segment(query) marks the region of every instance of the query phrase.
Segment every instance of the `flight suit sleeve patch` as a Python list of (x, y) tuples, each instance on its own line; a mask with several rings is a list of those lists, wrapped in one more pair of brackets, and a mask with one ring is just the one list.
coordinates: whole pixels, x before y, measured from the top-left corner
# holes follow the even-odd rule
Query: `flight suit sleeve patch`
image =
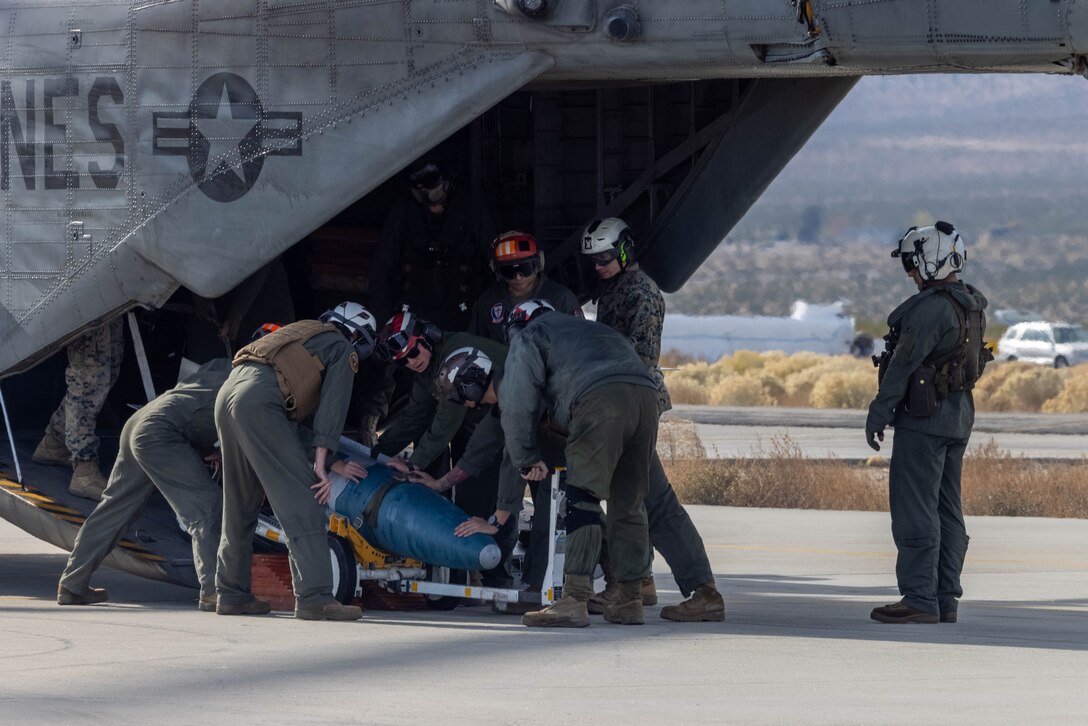
[(353, 351), (349, 356), (349, 364), (354, 375), (358, 373), (359, 363), (359, 358), (357, 353)]

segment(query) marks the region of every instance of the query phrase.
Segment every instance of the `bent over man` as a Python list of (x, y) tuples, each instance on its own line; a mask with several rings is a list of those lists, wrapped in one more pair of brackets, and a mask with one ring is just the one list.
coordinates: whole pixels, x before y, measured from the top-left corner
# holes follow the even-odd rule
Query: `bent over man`
[[(308, 620), (354, 620), (362, 616), (359, 607), (342, 605), (333, 598), (324, 503), (330, 498), (331, 486), (327, 470), (329, 457), (335, 454), (346, 417), (353, 379), (361, 359), (371, 355), (377, 330), (373, 316), (358, 303), (345, 302), (324, 313), (319, 321), (308, 320), (290, 324), (243, 348), (234, 358), (234, 368), (216, 400), (215, 417), (222, 448), (224, 501), (222, 536), (218, 553), (216, 584), (218, 595), (217, 613), (227, 615), (268, 613), (270, 604), (255, 599), (251, 592), (252, 538), (265, 494), (287, 537), (297, 618)], [(295, 424), (312, 416), (314, 459), (312, 466)]]
[(919, 291), (889, 314), (888, 350), (880, 361), (879, 390), (869, 407), (865, 435), (871, 448), (879, 451), (885, 426), (894, 425), (895, 433), (889, 476), (889, 497), (893, 536), (898, 552), (896, 571), (901, 601), (872, 610), (871, 618), (883, 623), (956, 623), (961, 590), (960, 579), (968, 542), (961, 506), (961, 479), (963, 458), (974, 421), (973, 386), (991, 355), (983, 343), (987, 300), (979, 291), (957, 279), (966, 262), (966, 250), (958, 232), (947, 222), (937, 222), (935, 226), (910, 229), (893, 250)]
[[(606, 621), (624, 624), (643, 623), (642, 580), (649, 573), (650, 557), (645, 500), (649, 468), (656, 442), (658, 415), (656, 385), (626, 339), (604, 325), (550, 312), (550, 307), (529, 300), (511, 311), (511, 322), (525, 326), (512, 334), (504, 378), (497, 394), (510, 461), (530, 480), (543, 480), (549, 471), (537, 441), (537, 423), (546, 416), (550, 428), (567, 436), (565, 454), (568, 467), (565, 522), (567, 531), (563, 595), (555, 605), (523, 616), (523, 623), (530, 626), (583, 627), (589, 625), (587, 603), (592, 591), (592, 575), (600, 554), (602, 531), (606, 533), (620, 595), (603, 610)], [(602, 516), (601, 500), (608, 500), (607, 527)]]
[(144, 507), (155, 488), (159, 489), (191, 536), (195, 572), (200, 588), (199, 609), (212, 612), (216, 605), (214, 576), (216, 556), (220, 536), (221, 494), (218, 484), (213, 480), (202, 456), (213, 452), (217, 437), (213, 413), (217, 393), (231, 370), (227, 359), (212, 359), (173, 389), (162, 394), (134, 414), (122, 428), (119, 452), (101, 500), (80, 529), (58, 587), (58, 605), (80, 605), (105, 602), (108, 598), (105, 588), (89, 588), (90, 578), (121, 538), (128, 526)]

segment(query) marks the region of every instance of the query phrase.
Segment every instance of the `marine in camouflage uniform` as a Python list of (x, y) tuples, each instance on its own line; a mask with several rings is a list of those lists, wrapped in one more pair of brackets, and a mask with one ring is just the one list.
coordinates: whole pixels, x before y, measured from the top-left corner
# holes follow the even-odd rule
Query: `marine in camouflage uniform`
[[(692, 597), (679, 605), (662, 608), (662, 618), (679, 621), (719, 621), (724, 619), (724, 603), (716, 588), (713, 574), (702, 539), (667, 478), (656, 450), (652, 458), (646, 503), (651, 544), (664, 557), (684, 598)], [(604, 283), (597, 305), (597, 320), (627, 337), (657, 386), (659, 414), (671, 410), (672, 404), (659, 364), (665, 303), (657, 284), (633, 260), (633, 242), (628, 236), (627, 254), (632, 257), (625, 265), (617, 256), (607, 264), (600, 263), (611, 254), (603, 254), (595, 266)], [(590, 612), (601, 612), (618, 592), (606, 552), (602, 562), (606, 575), (606, 590), (590, 598)], [(643, 604), (656, 604), (656, 589), (651, 575), (643, 583)], [(626, 225), (615, 219), (612, 226), (625, 232)], [(609, 224), (598, 225), (598, 232), (607, 232)], [(583, 246), (586, 254), (599, 254)]]
[(52, 416), (42, 439), (32, 457), (39, 463), (71, 466), (74, 470), (69, 490), (74, 496), (99, 500), (106, 484), (98, 463), (99, 440), (95, 433), (98, 417), (110, 390), (117, 380), (124, 352), (124, 333), (123, 320), (119, 318), (94, 328), (72, 342), (67, 348), (68, 363), (65, 373), (67, 388), (64, 398)]
[(132, 416), (122, 429), (119, 452), (101, 501), (80, 529), (58, 587), (58, 603), (63, 605), (102, 602), (108, 598), (105, 589), (88, 587), (91, 577), (121, 538), (128, 527), (143, 509), (156, 488), (161, 492), (191, 536), (194, 566), (200, 589), (199, 608), (205, 611), (215, 610), (216, 596), (214, 579), (217, 548), (219, 544), (222, 495), (202, 456), (211, 453), (218, 438), (213, 415), (216, 395), (231, 370), (228, 359), (215, 359), (205, 364), (184, 381), (155, 399)]

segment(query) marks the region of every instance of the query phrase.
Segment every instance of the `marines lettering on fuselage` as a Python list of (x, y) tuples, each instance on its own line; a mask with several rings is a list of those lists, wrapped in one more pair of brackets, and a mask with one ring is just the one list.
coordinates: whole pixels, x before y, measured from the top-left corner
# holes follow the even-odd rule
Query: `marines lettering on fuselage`
[(183, 112), (157, 112), (153, 114), (153, 154), (158, 155), (183, 155), (187, 157), (190, 175), (205, 195), (218, 202), (233, 202), (245, 195), (256, 183), (267, 156), (302, 156), (302, 112), (271, 112), (264, 109), (256, 92), (244, 78), (230, 72), (221, 72), (208, 77), (194, 93), (188, 110)]
[[(55, 153), (56, 148), (64, 149), (69, 131), (64, 112), (58, 113), (55, 107), (56, 98), (80, 96), (79, 78), (72, 76), (42, 79), (40, 84), (34, 79), (25, 80), (23, 104), (17, 104), (11, 80), (0, 81), (0, 189), (9, 190), (12, 170), (11, 151), (13, 146), (18, 160), (18, 171), (27, 190), (37, 190), (38, 146), (41, 148), (44, 190), (77, 189), (81, 187), (83, 175), (77, 167), (75, 157), (69, 164), (64, 152)], [(123, 93), (115, 78), (107, 75), (95, 78), (87, 94), (86, 119), (95, 143), (107, 143), (113, 146), (113, 165), (105, 169), (96, 161), (88, 161), (86, 174), (98, 189), (116, 189), (124, 169), (125, 155), (124, 138), (116, 125), (103, 122), (101, 115), (105, 97), (118, 108), (124, 103)], [(37, 139), (38, 113), (42, 116), (42, 139)], [(41, 90), (40, 107), (38, 93), (39, 86)]]

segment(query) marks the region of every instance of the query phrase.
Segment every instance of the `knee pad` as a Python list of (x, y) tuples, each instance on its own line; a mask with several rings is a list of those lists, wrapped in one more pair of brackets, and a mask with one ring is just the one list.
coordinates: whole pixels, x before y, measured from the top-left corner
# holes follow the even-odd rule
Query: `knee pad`
[(602, 510), (600, 504), (600, 500), (594, 497), (588, 491), (571, 486), (566, 488), (566, 505), (564, 522), (568, 536), (580, 528), (588, 526), (603, 526)]

